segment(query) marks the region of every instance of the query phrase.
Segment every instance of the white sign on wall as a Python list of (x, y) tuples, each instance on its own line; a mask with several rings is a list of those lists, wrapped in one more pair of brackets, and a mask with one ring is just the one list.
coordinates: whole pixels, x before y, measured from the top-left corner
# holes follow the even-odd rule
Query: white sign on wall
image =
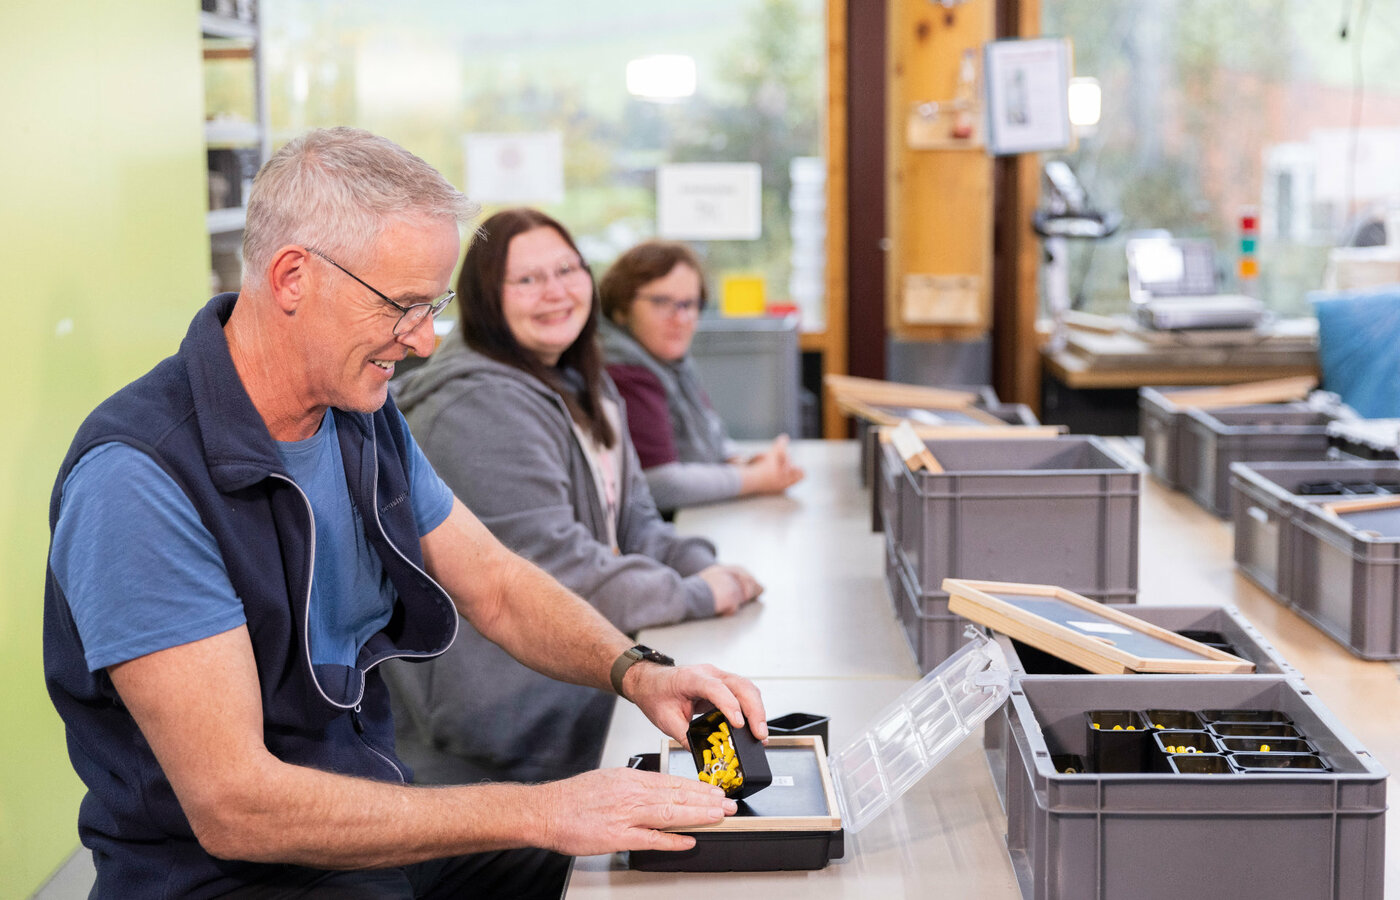
[(468, 188), (466, 192), (474, 201), (485, 204), (545, 204), (563, 202), (564, 184), (562, 153), (562, 135), (558, 132), (535, 133), (469, 134), (465, 137)]
[(761, 235), (762, 224), (761, 167), (756, 163), (685, 163), (659, 166), (657, 170), (657, 192), (658, 236), (670, 240), (757, 240)]

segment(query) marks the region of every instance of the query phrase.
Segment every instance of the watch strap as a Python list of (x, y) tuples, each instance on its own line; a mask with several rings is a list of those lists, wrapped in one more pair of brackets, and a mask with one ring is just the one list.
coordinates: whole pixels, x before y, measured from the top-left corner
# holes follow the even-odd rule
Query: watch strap
[(638, 662), (645, 661), (668, 666), (674, 665), (674, 660), (650, 648), (638, 644), (625, 650), (613, 663), (610, 670), (610, 681), (614, 692), (623, 697), (622, 685), (624, 676), (629, 669)]

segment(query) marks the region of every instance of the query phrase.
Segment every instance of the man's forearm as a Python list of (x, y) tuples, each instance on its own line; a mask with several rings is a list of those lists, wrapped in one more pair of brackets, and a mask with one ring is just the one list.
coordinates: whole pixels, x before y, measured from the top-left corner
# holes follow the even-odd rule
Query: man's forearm
[(462, 615), (484, 635), (526, 665), (557, 679), (606, 690), (610, 689), (608, 674), (612, 663), (632, 642), (594, 609), (533, 564), (508, 551), (458, 500), (450, 517), (421, 541), (428, 572), (449, 592)]
[(197, 837), (211, 854), (224, 858), (296, 864), (329, 869), (357, 869), (404, 865), (439, 857), (539, 844), (549, 828), (528, 786), (501, 784), (443, 787), (421, 787), (380, 783), (268, 760), (268, 775), (257, 792), (223, 794), (219, 810), (197, 818)]

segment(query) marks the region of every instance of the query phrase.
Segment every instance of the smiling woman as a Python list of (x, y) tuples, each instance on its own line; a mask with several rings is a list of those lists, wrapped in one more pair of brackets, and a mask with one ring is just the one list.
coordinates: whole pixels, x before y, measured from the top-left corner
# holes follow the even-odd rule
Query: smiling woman
[[(626, 430), (616, 389), (604, 371), (596, 338), (598, 318), (591, 274), (570, 234), (557, 221), (533, 209), (512, 209), (488, 218), (467, 253), (457, 287), (462, 297), (461, 327), (432, 359), (395, 385), (395, 399), (427, 457), (456, 494), (507, 545), (583, 596), (623, 632), (733, 611), (759, 594), (759, 584), (742, 568), (718, 565), (708, 540), (679, 537), (656, 511)], [(558, 683), (519, 665), (466, 623), (449, 653), (427, 665), (388, 666), (385, 673), (394, 689), (401, 754), (426, 781), (549, 780), (596, 766), (615, 697), (592, 689)]]

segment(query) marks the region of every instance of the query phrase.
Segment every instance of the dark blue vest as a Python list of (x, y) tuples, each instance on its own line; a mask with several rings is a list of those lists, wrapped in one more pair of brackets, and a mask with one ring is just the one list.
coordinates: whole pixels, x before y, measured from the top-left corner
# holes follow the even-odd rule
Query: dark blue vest
[[(367, 642), (354, 666), (311, 666), (308, 642), (308, 598), (314, 561), (313, 519), (306, 497), (287, 475), (270, 434), (239, 381), (222, 331), (238, 297), (223, 293), (197, 313), (178, 352), (101, 404), (82, 424), (60, 469), (50, 505), (50, 530), (57, 521), (63, 483), (81, 455), (101, 443), (120, 440), (149, 454), (186, 493), (219, 546), (232, 584), (244, 607), (261, 684), (265, 745), (285, 762), (379, 780), (403, 781), (406, 770), (394, 754), (389, 695), (375, 666), (390, 657), (427, 658), (443, 653), (456, 634), (457, 614), (445, 592), (425, 574), (409, 493), (407, 433), (391, 402), (375, 414), (334, 412), (351, 500), (361, 512), (367, 534), (399, 596), (389, 624)], [(95, 855), (98, 897), (214, 897), (245, 884), (278, 879), (305, 869), (215, 859), (201, 849), (162, 771), (104, 670), (90, 674), (68, 604), (49, 569), (46, 583), (43, 660), (49, 694), (64, 722), (72, 763), (88, 789), (79, 813), (79, 836)]]

